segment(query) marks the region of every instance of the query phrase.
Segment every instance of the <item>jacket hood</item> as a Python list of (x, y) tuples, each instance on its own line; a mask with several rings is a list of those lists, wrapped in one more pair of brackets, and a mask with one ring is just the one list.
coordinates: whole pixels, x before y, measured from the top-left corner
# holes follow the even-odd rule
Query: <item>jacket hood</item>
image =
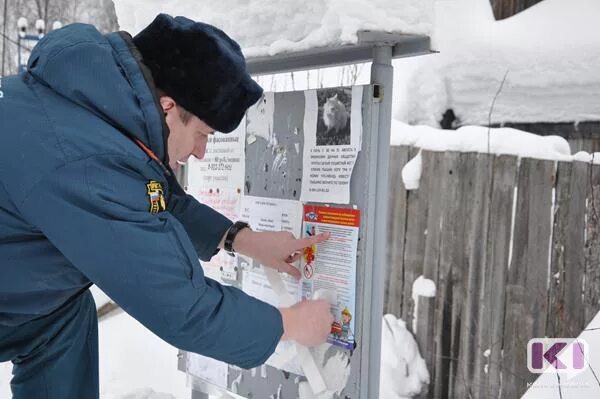
[(93, 25), (79, 24), (72, 24), (63, 28), (53, 31), (43, 38), (33, 50), (28, 63), (28, 70), (33, 77), (59, 94), (106, 121), (131, 138), (138, 138), (152, 150), (164, 163), (168, 164), (166, 145), (166, 138), (168, 130), (153, 89), (154, 85), (151, 76), (139, 61), (141, 59), (128, 33), (118, 32), (102, 35)]

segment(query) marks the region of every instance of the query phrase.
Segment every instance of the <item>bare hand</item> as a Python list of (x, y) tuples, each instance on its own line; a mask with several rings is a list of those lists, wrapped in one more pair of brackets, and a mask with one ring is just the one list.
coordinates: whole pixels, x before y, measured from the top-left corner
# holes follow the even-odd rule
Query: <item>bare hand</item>
[(329, 233), (320, 234), (313, 236), (297, 239), (292, 233), (280, 231), (281, 232), (256, 232), (249, 229), (244, 229), (238, 233), (233, 244), (234, 249), (238, 252), (251, 257), (263, 265), (291, 275), (299, 279), (301, 274), (298, 269), (292, 264), (301, 258), (304, 248), (323, 242), (329, 238)]
[(282, 340), (294, 340), (299, 343), (306, 346), (316, 346), (326, 342), (327, 338), (331, 331), (331, 326), (335, 319), (331, 312), (331, 307), (328, 301), (322, 300), (305, 300), (287, 308), (281, 308), (280, 311), (282, 315), (284, 330)]

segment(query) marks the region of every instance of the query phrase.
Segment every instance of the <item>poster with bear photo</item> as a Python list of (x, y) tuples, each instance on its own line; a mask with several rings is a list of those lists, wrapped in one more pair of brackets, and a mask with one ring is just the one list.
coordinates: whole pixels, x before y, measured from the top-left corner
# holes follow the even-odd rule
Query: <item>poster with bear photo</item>
[(353, 169), (362, 144), (362, 86), (329, 88), (305, 91), (303, 168), (301, 200), (306, 202), (310, 201), (348, 204), (350, 200), (350, 182)]

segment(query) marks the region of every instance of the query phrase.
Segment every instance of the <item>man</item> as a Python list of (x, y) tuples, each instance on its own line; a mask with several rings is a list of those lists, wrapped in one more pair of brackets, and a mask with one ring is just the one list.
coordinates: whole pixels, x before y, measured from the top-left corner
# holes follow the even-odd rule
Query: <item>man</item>
[(324, 342), (333, 320), (328, 304), (322, 301), (304, 301), (290, 308), (278, 309), (205, 277), (197, 259), (208, 260), (222, 247), (251, 256), (267, 266), (298, 276), (299, 272), (291, 265), (300, 255), (303, 248), (325, 240), (325, 236), (297, 239), (285, 232), (258, 233), (229, 220), (185, 194), (173, 177), (173, 170), (191, 155), (203, 158), (208, 136), (215, 130), (230, 132), (238, 125), (246, 109), (259, 99), (263, 90), (249, 78), (239, 46), (219, 29), (184, 18), (161, 15), (134, 39), (124, 32), (102, 35), (90, 25), (73, 24), (44, 37), (31, 54), (27, 73), (2, 79), (3, 97), (0, 101), (0, 255), (0, 360), (14, 362), (11, 386), (15, 398), (98, 398), (97, 322), (94, 301), (87, 288), (94, 282), (126, 311), (167, 342), (184, 350), (201, 353), (245, 368), (257, 366), (269, 357), (280, 339), (292, 339), (309, 346)]

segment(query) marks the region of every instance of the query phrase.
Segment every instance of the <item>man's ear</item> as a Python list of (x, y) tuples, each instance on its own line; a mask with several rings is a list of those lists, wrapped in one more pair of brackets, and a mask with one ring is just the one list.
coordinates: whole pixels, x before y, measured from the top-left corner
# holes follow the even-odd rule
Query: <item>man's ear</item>
[(167, 113), (171, 110), (175, 108), (176, 103), (173, 98), (172, 98), (168, 96), (164, 96), (160, 97), (159, 101), (164, 113), (166, 114)]

